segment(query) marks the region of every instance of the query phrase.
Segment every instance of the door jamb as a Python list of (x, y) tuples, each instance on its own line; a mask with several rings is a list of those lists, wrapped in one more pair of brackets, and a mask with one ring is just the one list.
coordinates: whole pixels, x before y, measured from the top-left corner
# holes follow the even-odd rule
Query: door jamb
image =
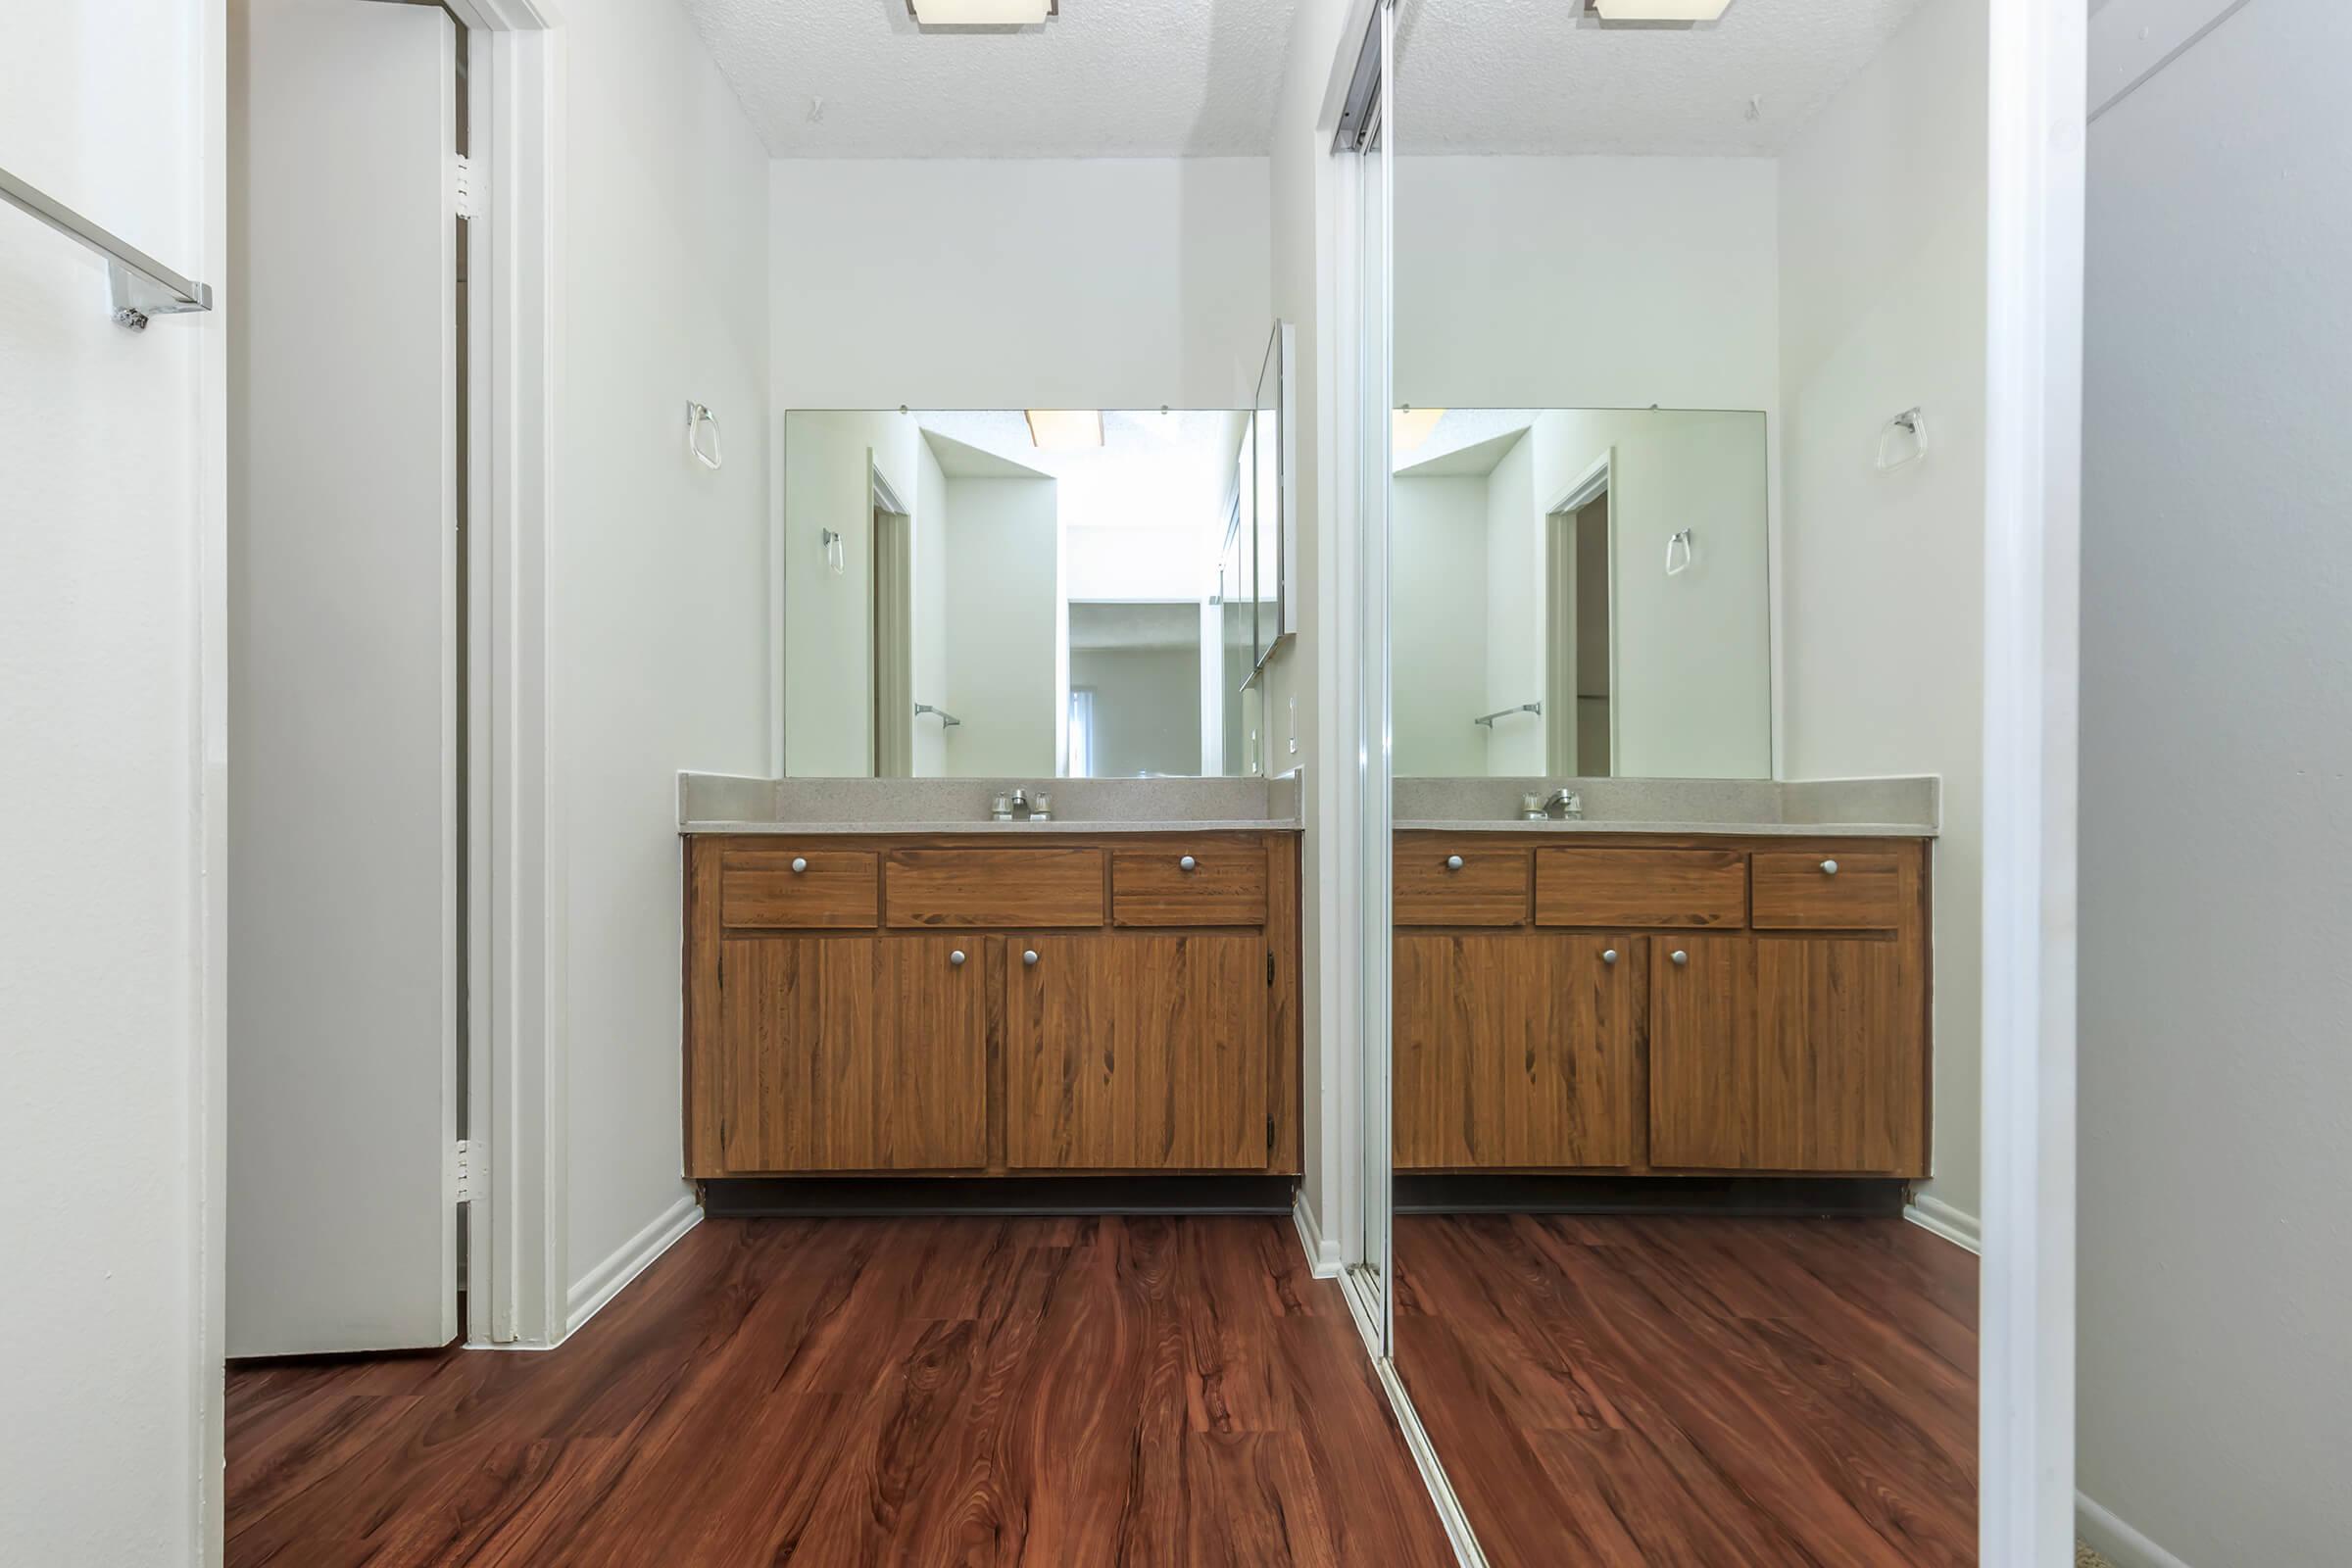
[(556, 456), (563, 356), (561, 278), (565, 33), (547, 0), (445, 0), (467, 27), (469, 107), (477, 211), (469, 241), (469, 638), (474, 649), (468, 702), (472, 773), (467, 781), (469, 946), (469, 1147), (471, 1187), (467, 1343), (475, 1347), (551, 1348), (567, 1332), (567, 1052), (564, 916), (566, 876), (550, 555), (562, 492)]
[(1984, 849), (1984, 1236), (1980, 1375), (1981, 1560), (2056, 1566), (2071, 1561), (2075, 1517), (2076, 892), (2082, 383), (2087, 10), (2041, 0), (1994, 0), (1989, 12)]

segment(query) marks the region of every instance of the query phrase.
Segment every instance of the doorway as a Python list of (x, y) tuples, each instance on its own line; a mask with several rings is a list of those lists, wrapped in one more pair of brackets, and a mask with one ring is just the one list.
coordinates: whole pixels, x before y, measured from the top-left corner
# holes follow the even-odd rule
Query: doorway
[(1608, 777), (1612, 771), (1614, 725), (1611, 698), (1615, 640), (1613, 635), (1612, 452), (1601, 456), (1545, 518), (1545, 677), (1544, 708), (1546, 773), (1559, 777)]

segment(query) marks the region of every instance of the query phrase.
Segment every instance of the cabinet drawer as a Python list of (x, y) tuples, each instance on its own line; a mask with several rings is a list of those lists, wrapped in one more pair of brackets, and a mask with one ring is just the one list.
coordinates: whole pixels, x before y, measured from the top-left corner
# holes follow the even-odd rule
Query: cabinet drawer
[(788, 848), (725, 851), (720, 859), (720, 919), (725, 927), (756, 929), (873, 928), (877, 922), (877, 857), (873, 852)]
[(1758, 929), (1830, 930), (1894, 929), (1903, 924), (1904, 892), (1903, 856), (1893, 853), (1772, 852), (1753, 855), (1754, 924)]
[(905, 849), (889, 851), (884, 866), (885, 922), (892, 928), (1076, 927), (1102, 925), (1104, 911), (1103, 852), (1099, 848), (1040, 848), (1010, 849), (977, 848)]
[(1741, 927), (1747, 914), (1747, 857), (1737, 851), (1565, 848), (1536, 851), (1535, 903), (1539, 925), (1600, 927)]
[(1255, 926), (1264, 924), (1267, 911), (1267, 870), (1265, 846), (1255, 842), (1171, 842), (1166, 849), (1121, 849), (1111, 856), (1112, 923), (1123, 926)]
[(1526, 923), (1528, 912), (1529, 859), (1528, 851), (1466, 840), (1400, 841), (1393, 858), (1395, 923), (1400, 926), (1516, 926)]

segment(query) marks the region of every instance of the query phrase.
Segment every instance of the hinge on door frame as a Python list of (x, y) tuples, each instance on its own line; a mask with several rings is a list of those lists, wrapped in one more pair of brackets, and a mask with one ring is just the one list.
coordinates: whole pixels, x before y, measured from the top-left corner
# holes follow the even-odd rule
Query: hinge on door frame
[(473, 1200), (470, 1179), (470, 1141), (461, 1138), (455, 1142), (452, 1152), (452, 1178), (455, 1202), (467, 1203)]
[(1274, 1151), (1276, 1143), (1276, 1131), (1277, 1125), (1276, 1118), (1270, 1113), (1266, 1121), (1266, 1152), (1270, 1158)]
[(477, 218), (479, 211), (475, 182), (478, 176), (468, 157), (458, 153), (455, 160), (454, 196), (456, 217), (467, 220)]

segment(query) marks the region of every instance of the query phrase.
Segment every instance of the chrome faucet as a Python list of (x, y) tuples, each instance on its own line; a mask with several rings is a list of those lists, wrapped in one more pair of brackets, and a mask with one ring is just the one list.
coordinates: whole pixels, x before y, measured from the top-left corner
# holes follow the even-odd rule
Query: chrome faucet
[(1565, 787), (1560, 787), (1544, 799), (1542, 806), (1542, 814), (1549, 819), (1556, 811), (1561, 820), (1581, 820), (1584, 813), (1580, 795)]
[(1021, 787), (1016, 787), (1008, 797), (998, 796), (999, 809), (994, 813), (999, 820), (1017, 820), (1024, 816), (1033, 823), (1051, 820), (1052, 796), (1048, 791), (1041, 789), (1033, 794)]

